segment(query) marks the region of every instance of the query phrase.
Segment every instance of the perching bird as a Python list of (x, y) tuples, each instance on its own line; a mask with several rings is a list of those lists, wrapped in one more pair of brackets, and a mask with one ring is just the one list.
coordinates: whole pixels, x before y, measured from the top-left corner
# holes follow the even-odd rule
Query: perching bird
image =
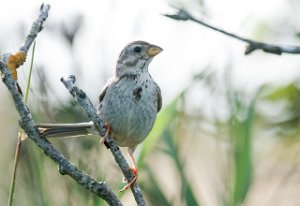
[[(122, 190), (126, 189), (133, 185), (137, 179), (137, 168), (133, 153), (138, 145), (147, 137), (153, 127), (157, 114), (160, 110), (162, 105), (162, 100), (160, 88), (154, 81), (148, 71), (148, 66), (154, 57), (162, 51), (161, 47), (142, 41), (134, 41), (126, 46), (122, 51), (117, 62), (115, 73), (108, 81), (104, 87), (99, 97), (98, 113), (105, 123), (108, 132), (111, 136), (117, 142), (118, 146), (124, 147), (128, 147), (128, 152), (133, 166), (132, 170), (136, 177), (126, 185)], [(68, 124), (44, 124), (36, 125), (42, 137), (69, 136), (73, 136), (89, 134), (94, 127), (91, 121), (86, 123)], [(107, 135), (102, 138), (101, 143), (104, 143)]]

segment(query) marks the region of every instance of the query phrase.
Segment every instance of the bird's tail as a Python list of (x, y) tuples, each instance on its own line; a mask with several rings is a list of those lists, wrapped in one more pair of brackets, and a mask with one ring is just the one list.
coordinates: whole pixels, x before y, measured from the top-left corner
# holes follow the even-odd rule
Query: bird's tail
[(37, 128), (39, 132), (41, 137), (53, 138), (66, 137), (73, 137), (89, 135), (95, 134), (94, 126), (93, 122), (87, 122), (83, 123), (76, 123), (56, 124), (47, 124), (49, 123), (43, 124), (37, 124), (36, 127)]

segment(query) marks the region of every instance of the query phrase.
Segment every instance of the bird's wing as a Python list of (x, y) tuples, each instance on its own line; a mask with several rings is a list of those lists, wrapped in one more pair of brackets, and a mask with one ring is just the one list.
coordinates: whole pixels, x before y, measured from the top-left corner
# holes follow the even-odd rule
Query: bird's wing
[(157, 102), (158, 100), (157, 104), (158, 102), (157, 107), (157, 113), (161, 110), (162, 104), (162, 100), (161, 91), (158, 85), (155, 83), (157, 87)]
[(102, 101), (106, 93), (108, 86), (109, 85), (105, 85), (102, 89), (102, 90), (99, 97), (99, 102), (103, 102)]
[(106, 94), (107, 90), (113, 83), (114, 82), (116, 81), (115, 77), (111, 77), (107, 82), (103, 88), (102, 88), (99, 98), (99, 102), (101, 103), (104, 98)]

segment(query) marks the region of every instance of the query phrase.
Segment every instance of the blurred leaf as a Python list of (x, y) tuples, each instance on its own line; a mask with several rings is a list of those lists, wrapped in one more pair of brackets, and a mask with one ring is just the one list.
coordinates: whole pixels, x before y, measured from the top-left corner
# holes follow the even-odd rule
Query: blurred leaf
[(270, 30), (270, 25), (266, 22), (262, 21), (258, 23), (257, 23), (252, 32), (251, 37), (252, 35), (254, 39), (258, 39), (262, 40), (268, 38), (268, 37)]
[(53, 109), (55, 112), (53, 113), (55, 121), (60, 122), (82, 122), (86, 121), (86, 122), (90, 121), (87, 115), (82, 109), (74, 100), (70, 100), (63, 104), (59, 105), (60, 106)]
[(137, 163), (139, 168), (141, 169), (143, 165), (143, 160), (146, 155), (152, 150), (156, 143), (159, 139), (163, 132), (171, 123), (174, 119), (176, 116), (177, 112), (176, 108), (179, 98), (180, 100), (181, 95), (180, 93), (169, 105), (168, 105), (161, 110), (158, 115), (157, 119), (153, 128), (151, 132), (143, 143), (141, 148), (140, 155), (139, 155)]
[(169, 206), (173, 205), (168, 200), (159, 184), (152, 171), (148, 168), (148, 167), (144, 170), (147, 171), (147, 181), (142, 183), (141, 186), (148, 201), (149, 205), (164, 206)]
[(47, 188), (47, 181), (44, 180), (44, 176), (45, 170), (46, 169), (43, 164), (44, 158), (44, 154), (34, 145), (32, 141), (26, 141), (22, 144), (25, 144), (22, 150), (22, 158), (21, 165), (20, 165), (23, 170), (21, 171), (25, 174), (24, 175), (21, 181), (22, 181), (24, 185), (28, 188), (33, 188), (35, 189), (28, 190), (27, 197), (32, 201), (33, 205), (51, 205), (51, 200), (48, 195), (45, 191), (49, 188)]
[(270, 122), (275, 123), (271, 125), (274, 129), (275, 126), (280, 132), (285, 134), (285, 135), (289, 134), (293, 134), (299, 131), (300, 113), (300, 90), (297, 82), (293, 82), (287, 85), (276, 87), (272, 86), (266, 87), (264, 94), (262, 97), (267, 100), (273, 105), (275, 101), (279, 101), (284, 107), (280, 109), (278, 114), (278, 118), (274, 118), (274, 116), (271, 116)]
[(286, 99), (286, 100), (291, 99), (289, 100), (294, 100), (298, 97), (299, 93), (299, 89), (295, 83), (291, 83), (283, 87), (278, 87), (280, 88), (273, 89), (273, 91), (266, 95), (265, 98), (270, 100), (272, 101)]
[[(239, 95), (235, 95), (233, 104), (236, 106), (237, 111), (232, 111), (230, 123), (231, 131), (233, 139), (234, 147), (234, 161), (235, 165), (234, 172), (234, 180), (232, 197), (231, 204), (232, 206), (240, 205), (244, 202), (250, 186), (252, 178), (252, 143), (251, 139), (252, 135), (252, 125), (253, 121), (256, 95), (253, 99), (248, 105), (241, 100)], [(242, 113), (246, 115), (238, 115)]]
[(83, 16), (79, 14), (71, 18), (68, 18), (67, 21), (69, 21), (61, 25), (61, 32), (62, 34), (65, 38), (71, 47), (74, 43), (74, 40), (79, 31), (83, 24)]
[(184, 164), (183, 164), (179, 154), (178, 148), (179, 147), (175, 144), (173, 135), (171, 132), (170, 128), (166, 129), (163, 135), (163, 138), (166, 144), (166, 148), (164, 151), (168, 154), (170, 155), (171, 159), (175, 162), (176, 168), (180, 175), (180, 179), (182, 183), (181, 193), (181, 197), (182, 201), (186, 203), (187, 206), (197, 206), (199, 205), (193, 191), (190, 183), (189, 182), (184, 170)]

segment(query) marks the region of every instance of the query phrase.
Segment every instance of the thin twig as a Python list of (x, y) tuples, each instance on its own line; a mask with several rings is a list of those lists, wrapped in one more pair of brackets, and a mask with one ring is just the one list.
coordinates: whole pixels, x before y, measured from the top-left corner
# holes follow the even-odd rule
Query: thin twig
[[(13, 204), (13, 199), (15, 188), (16, 179), (17, 175), (17, 171), (20, 157), (22, 146), (22, 141), (26, 138), (23, 138), (23, 131), (20, 127), (19, 130), (19, 131), (17, 143), (15, 151), (14, 163), (13, 170), (13, 175), (11, 181), (10, 189), (9, 193), (8, 206), (12, 206)], [(31, 58), (30, 71), (28, 77), (27, 87), (26, 89), (24, 101), (27, 106), (27, 103), (29, 95), (29, 91), (32, 73), (34, 57), (35, 48), (36, 42), (34, 42), (33, 45), (32, 54)]]
[(13, 174), (11, 178), (10, 188), (9, 193), (8, 202), (8, 206), (12, 206), (13, 205), (14, 195), (16, 179), (17, 175), (17, 171), (20, 158), (20, 154), (22, 146), (22, 139), (21, 134), (22, 136), (21, 130), (18, 135), (16, 147), (15, 152), (13, 168)]
[(50, 5), (48, 4), (44, 5), (43, 3), (40, 8), (40, 12), (38, 17), (36, 21), (33, 22), (31, 29), (28, 35), (27, 36), (23, 46), (20, 49), (20, 51), (27, 53), (32, 44), (37, 36), (38, 33), (43, 29), (43, 25), (48, 16), (49, 11), (50, 9)]
[[(39, 134), (32, 119), (31, 113), (29, 109), (24, 102), (22, 93), (18, 90), (17, 83), (12, 77), (11, 71), (7, 67), (6, 62), (2, 59), (0, 62), (0, 70), (2, 74), (2, 80), (8, 89), (11, 94), (16, 108), (20, 115), (20, 125), (27, 135), (32, 140), (41, 148), (43, 152), (55, 162), (58, 166), (59, 172), (63, 175), (68, 175), (73, 178), (76, 182), (103, 199), (110, 205), (117, 206), (121, 206), (122, 204), (117, 197), (107, 185), (106, 183), (102, 182), (98, 182), (93, 178), (81, 171), (64, 157), (61, 153), (54, 148), (52, 144), (45, 139), (40, 138)], [(21, 48), (22, 51), (26, 53), (29, 49), (32, 43), (38, 34), (41, 30), (43, 22), (46, 20), (50, 6), (48, 5), (43, 5), (40, 11), (40, 15), (37, 21), (33, 23), (32, 29), (30, 33), (26, 39), (25, 44)]]
[[(70, 93), (75, 99), (82, 107), (85, 111), (89, 117), (94, 123), (100, 135), (104, 136), (104, 135), (106, 131), (103, 120), (98, 116), (96, 111), (87, 95), (80, 89), (76, 86), (74, 84), (76, 80), (75, 76), (71, 75), (66, 81), (64, 78), (61, 78), (62, 83), (63, 83)], [(132, 180), (134, 177), (134, 175), (130, 169), (129, 166), (116, 143), (109, 135), (106, 140), (107, 145), (115, 159), (116, 162), (120, 168), (124, 175), (127, 180)], [(143, 206), (146, 205), (143, 196), (139, 187), (136, 183), (131, 187), (131, 189), (133, 194), (136, 201), (139, 206)]]
[(171, 18), (175, 20), (180, 20), (185, 21), (190, 20), (195, 22), (199, 24), (226, 35), (244, 42), (248, 43), (248, 44), (244, 53), (246, 55), (250, 54), (251, 53), (256, 50), (262, 50), (265, 52), (280, 55), (283, 53), (296, 54), (300, 54), (300, 46), (292, 46), (288, 45), (282, 46), (271, 44), (266, 43), (252, 40), (248, 38), (245, 38), (217, 27), (211, 25), (202, 20), (200, 20), (194, 17), (187, 11), (183, 9), (177, 9), (177, 10), (176, 14), (164, 14), (164, 16)]

